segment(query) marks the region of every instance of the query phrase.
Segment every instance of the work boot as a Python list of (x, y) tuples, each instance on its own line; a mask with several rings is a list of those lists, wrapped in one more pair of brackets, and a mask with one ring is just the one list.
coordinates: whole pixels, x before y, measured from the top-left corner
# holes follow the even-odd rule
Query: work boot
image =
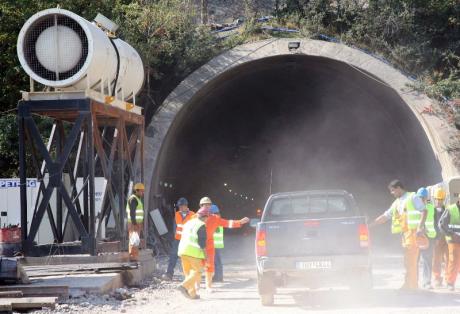
[(423, 283), (423, 288), (428, 290), (432, 290), (433, 289), (433, 285), (432, 287), (431, 283), (425, 283), (424, 285)]
[(172, 281), (173, 277), (172, 275), (166, 273), (164, 274), (163, 274), (161, 278), (166, 281)]
[(442, 281), (440, 278), (439, 280), (435, 280), (434, 284), (434, 288), (441, 288), (442, 286)]
[(177, 291), (178, 289), (182, 294), (183, 295), (187, 298), (192, 299), (192, 298), (188, 292), (188, 291), (184, 286), (180, 285), (177, 287)]

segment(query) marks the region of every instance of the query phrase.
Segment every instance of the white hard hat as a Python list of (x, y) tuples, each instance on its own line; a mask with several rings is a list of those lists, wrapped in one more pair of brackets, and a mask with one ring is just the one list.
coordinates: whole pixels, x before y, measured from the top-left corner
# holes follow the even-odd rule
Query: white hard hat
[(202, 206), (200, 205), (207, 204), (212, 204), (212, 202), (210, 198), (208, 197), (203, 197), (200, 201), (199, 205)]

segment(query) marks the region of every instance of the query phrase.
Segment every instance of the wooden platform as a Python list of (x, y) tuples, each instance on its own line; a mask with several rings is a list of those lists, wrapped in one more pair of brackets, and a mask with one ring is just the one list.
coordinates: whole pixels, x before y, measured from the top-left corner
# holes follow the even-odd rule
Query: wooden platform
[(30, 297), (54, 297), (62, 300), (87, 294), (105, 294), (124, 286), (134, 286), (139, 284), (145, 277), (150, 275), (155, 269), (155, 261), (150, 249), (140, 251), (138, 263), (130, 263), (127, 252), (102, 254), (98, 256), (82, 255), (73, 255), (23, 258), (21, 262), (26, 273), (30, 278), (31, 283), (27, 285), (16, 285), (0, 286), (0, 301), (3, 295), (12, 298), (17, 296)]

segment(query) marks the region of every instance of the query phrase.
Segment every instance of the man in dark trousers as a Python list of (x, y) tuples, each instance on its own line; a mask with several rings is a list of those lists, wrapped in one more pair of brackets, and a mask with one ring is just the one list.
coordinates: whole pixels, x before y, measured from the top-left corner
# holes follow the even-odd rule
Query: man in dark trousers
[(183, 225), (192, 218), (195, 213), (189, 210), (187, 198), (182, 197), (178, 200), (176, 204), (179, 209), (175, 214), (175, 233), (170, 252), (168, 266), (167, 270), (165, 274), (163, 274), (162, 279), (167, 280), (172, 280), (174, 272), (174, 269), (177, 263), (178, 257), (178, 248), (180, 240), (182, 235)]
[[(136, 183), (134, 186), (133, 193), (128, 199), (126, 208), (126, 212), (128, 220), (128, 227), (129, 239), (131, 239), (132, 234), (135, 232), (138, 234), (139, 238), (143, 229), (144, 215), (143, 199), (145, 187), (142, 183)], [(138, 261), (139, 251), (139, 246), (132, 245), (130, 240), (129, 242), (129, 255), (131, 261)]]

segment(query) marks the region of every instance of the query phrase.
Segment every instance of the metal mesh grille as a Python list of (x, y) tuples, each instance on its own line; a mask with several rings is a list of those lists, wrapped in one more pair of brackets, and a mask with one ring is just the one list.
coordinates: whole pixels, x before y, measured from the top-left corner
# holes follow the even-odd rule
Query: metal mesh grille
[(29, 29), (25, 36), (23, 49), (25, 58), (28, 65), (33, 71), (37, 75), (47, 80), (54, 81), (64, 80), (76, 74), (82, 67), (88, 55), (88, 41), (85, 33), (81, 26), (73, 19), (64, 15), (55, 14), (45, 16), (41, 19), (37, 20)]

